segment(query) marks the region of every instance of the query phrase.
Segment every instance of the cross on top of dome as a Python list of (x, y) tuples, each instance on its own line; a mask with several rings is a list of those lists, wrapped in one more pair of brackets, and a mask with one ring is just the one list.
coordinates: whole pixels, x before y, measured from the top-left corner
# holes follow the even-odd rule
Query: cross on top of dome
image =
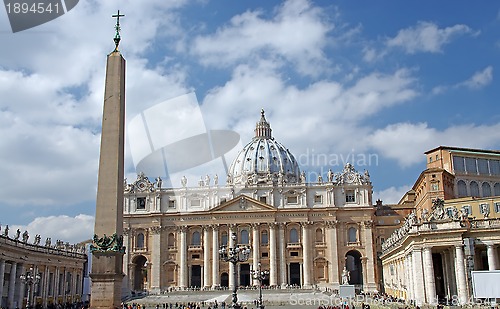
[(265, 117), (265, 113), (264, 109), (261, 109), (261, 117), (259, 122), (257, 122), (255, 132), (255, 137), (258, 138), (270, 139), (272, 136), (271, 134), (272, 130), (269, 123), (267, 121)]

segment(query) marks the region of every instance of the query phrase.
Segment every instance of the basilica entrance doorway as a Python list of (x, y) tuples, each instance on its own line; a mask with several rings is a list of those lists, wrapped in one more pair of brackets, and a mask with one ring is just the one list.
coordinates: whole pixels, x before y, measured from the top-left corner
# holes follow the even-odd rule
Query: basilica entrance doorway
[(135, 257), (132, 261), (133, 266), (132, 273), (132, 289), (135, 291), (142, 291), (146, 288), (147, 280), (147, 270), (146, 266), (147, 260), (143, 255), (140, 255)]
[(240, 286), (249, 286), (251, 285), (250, 278), (250, 264), (240, 264)]
[(229, 287), (229, 277), (227, 273), (222, 273), (221, 276), (220, 280), (221, 284), (220, 283), (221, 287)]
[(201, 287), (201, 266), (199, 265), (192, 265), (191, 268), (191, 287)]
[(346, 267), (349, 272), (350, 277), (349, 284), (358, 285), (362, 285), (363, 283), (363, 272), (361, 260), (361, 254), (359, 251), (355, 250), (351, 250), (346, 253)]
[(293, 286), (301, 286), (301, 280), (300, 263), (290, 263), (289, 268), (290, 281), (289, 284)]

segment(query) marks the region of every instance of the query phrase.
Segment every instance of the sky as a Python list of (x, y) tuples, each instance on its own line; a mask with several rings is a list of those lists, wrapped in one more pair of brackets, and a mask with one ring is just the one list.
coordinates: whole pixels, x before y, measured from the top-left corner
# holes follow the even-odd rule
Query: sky
[[(114, 48), (114, 19), (110, 17), (119, 9), (122, 14), (120, 50), (127, 62), (126, 93), (126, 124), (142, 112), (172, 98), (194, 93), (206, 130), (232, 130), (242, 138), (235, 149), (224, 156), (229, 164), (241, 147), (250, 141), (262, 107), (273, 130), (273, 136), (293, 153), (307, 174), (341, 171), (345, 162), (351, 161), (360, 172), (368, 169), (373, 184), (374, 200), (381, 199), (386, 203), (396, 203), (413, 184), (425, 166), (424, 152), (440, 145), (500, 150), (500, 84), (496, 75), (500, 67), (500, 4), (496, 1), (323, 1), (195, 0), (107, 1), (81, 0), (75, 8), (58, 18), (36, 27), (13, 34), (5, 10), (0, 9), (0, 225), (9, 225), (11, 233), (17, 229), (73, 243), (92, 238), (93, 233), (106, 57)], [(184, 172), (194, 184), (201, 175), (217, 173), (217, 167), (209, 163)], [(127, 137), (125, 172), (129, 183), (137, 177), (130, 144)], [(168, 119), (173, 126), (181, 128), (187, 124), (172, 111)], [(157, 175), (148, 175), (152, 182)], [(181, 185), (173, 179), (173, 186)]]

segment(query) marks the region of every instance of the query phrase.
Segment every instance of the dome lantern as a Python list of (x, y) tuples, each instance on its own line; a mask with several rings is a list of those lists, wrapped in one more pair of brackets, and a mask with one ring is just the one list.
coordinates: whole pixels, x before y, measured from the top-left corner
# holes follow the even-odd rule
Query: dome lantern
[(267, 121), (265, 117), (265, 113), (264, 109), (261, 109), (261, 117), (259, 122), (257, 122), (255, 132), (255, 137), (257, 138), (261, 138), (270, 139), (272, 130), (269, 123)]

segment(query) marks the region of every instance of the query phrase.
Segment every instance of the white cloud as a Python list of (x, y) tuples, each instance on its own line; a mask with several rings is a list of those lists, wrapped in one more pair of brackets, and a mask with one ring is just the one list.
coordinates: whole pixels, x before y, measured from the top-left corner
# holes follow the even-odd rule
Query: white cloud
[(92, 239), (94, 226), (94, 217), (87, 215), (81, 214), (74, 217), (70, 217), (65, 215), (44, 217), (39, 217), (34, 220), (25, 226), (15, 225), (9, 227), (9, 234), (11, 238), (15, 236), (16, 229), (19, 229), (22, 233), (27, 230), (30, 237), (28, 242), (32, 243), (34, 241), (35, 235), (39, 234), (41, 236), (41, 240), (40, 244), (45, 244), (46, 238), (50, 238), (53, 245), (58, 239), (73, 244)]
[(435, 53), (442, 52), (443, 46), (449, 43), (454, 38), (461, 35), (468, 34), (478, 35), (478, 32), (474, 33), (472, 29), (466, 25), (460, 24), (444, 28), (440, 28), (434, 23), (420, 21), (416, 26), (400, 30), (396, 36), (387, 40), (387, 47), (391, 48), (398, 47), (403, 49), (408, 53), (413, 54), (419, 52), (428, 52)]
[(476, 72), (468, 79), (451, 86), (441, 85), (437, 86), (432, 89), (432, 94), (437, 95), (442, 94), (451, 89), (466, 88), (473, 90), (477, 90), (485, 87), (489, 85), (493, 80), (493, 67), (488, 65), (484, 70)]
[(477, 72), (469, 79), (459, 84), (458, 85), (458, 86), (462, 86), (475, 90), (482, 88), (488, 85), (492, 82), (493, 78), (493, 68), (492, 66), (488, 66), (482, 71)]
[(218, 66), (224, 65), (228, 66), (243, 60), (248, 63), (263, 56), (278, 62), (282, 58), (297, 64), (299, 72), (312, 75), (322, 70), (327, 60), (322, 50), (328, 40), (327, 35), (333, 26), (325, 21), (326, 16), (320, 8), (312, 6), (310, 2), (306, 0), (285, 1), (276, 11), (276, 15), (269, 19), (264, 19), (262, 11), (248, 11), (232, 18), (229, 25), (219, 29), (215, 34), (197, 37), (194, 41), (193, 53), (200, 56), (203, 64)]
[(486, 149), (496, 146), (500, 141), (500, 137), (498, 133), (500, 129), (500, 124), (490, 125), (474, 125), (472, 124), (449, 127), (441, 131), (430, 127), (425, 123), (397, 123), (375, 131), (366, 138), (366, 142), (380, 152), (384, 157), (395, 159), (403, 168), (422, 161), (423, 153), (428, 150), (441, 145), (446, 146), (456, 146), (472, 148)]
[(374, 201), (379, 200), (379, 199), (383, 201), (383, 204), (395, 204), (399, 202), (399, 201), (403, 196), (403, 195), (411, 189), (411, 185), (404, 185), (399, 187), (395, 187), (393, 186), (388, 188), (380, 191), (375, 191), (373, 194), (373, 199)]

